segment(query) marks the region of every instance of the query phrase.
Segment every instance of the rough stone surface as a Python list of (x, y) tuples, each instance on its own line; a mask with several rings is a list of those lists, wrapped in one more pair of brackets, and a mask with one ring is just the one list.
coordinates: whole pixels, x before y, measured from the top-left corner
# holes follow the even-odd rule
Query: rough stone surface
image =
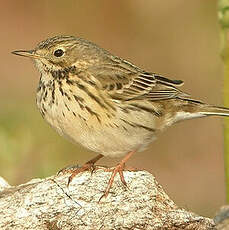
[(10, 186), (6, 180), (2, 177), (0, 177), (0, 192), (6, 189), (7, 188), (11, 187)]
[(124, 175), (129, 187), (123, 186), (118, 175), (116, 177), (110, 193), (107, 198), (103, 198), (98, 202), (106, 187), (111, 173), (100, 169), (92, 174), (88, 172), (81, 173), (74, 178), (69, 187), (67, 185), (69, 174), (57, 176), (53, 176), (45, 179), (34, 179), (27, 183), (16, 187), (6, 187), (0, 194), (0, 229), (34, 229), (38, 230), (42, 229), (68, 230), (72, 229), (83, 230), (89, 230), (98, 229), (103, 230), (142, 229), (146, 230), (163, 229), (215, 229), (214, 223), (211, 219), (199, 216), (193, 213), (180, 208), (171, 200), (151, 174), (145, 171), (141, 171), (133, 172), (125, 171)]
[(217, 229), (220, 230), (229, 230), (229, 205), (226, 205), (222, 207), (221, 208), (215, 217), (214, 220), (217, 226)]

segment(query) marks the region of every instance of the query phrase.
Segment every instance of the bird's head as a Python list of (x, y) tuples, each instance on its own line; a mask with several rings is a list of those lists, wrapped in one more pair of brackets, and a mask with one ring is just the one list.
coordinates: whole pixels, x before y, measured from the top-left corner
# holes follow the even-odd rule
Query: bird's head
[(62, 70), (74, 66), (78, 69), (84, 69), (91, 65), (93, 65), (101, 61), (101, 60), (105, 55), (105, 51), (94, 44), (86, 40), (72, 36), (56, 36), (45, 40), (39, 43), (34, 49), (30, 50), (22, 50), (14, 51), (11, 53), (21, 56), (32, 58), (34, 60), (37, 67), (40, 72), (49, 71), (47, 72)]

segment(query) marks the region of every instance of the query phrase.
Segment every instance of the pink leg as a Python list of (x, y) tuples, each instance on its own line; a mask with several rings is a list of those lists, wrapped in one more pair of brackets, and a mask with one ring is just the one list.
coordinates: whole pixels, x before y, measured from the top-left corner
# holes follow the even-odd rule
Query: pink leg
[(101, 154), (98, 155), (84, 164), (82, 167), (78, 168), (72, 170), (71, 173), (72, 173), (68, 180), (68, 187), (70, 183), (75, 176), (80, 173), (86, 171), (92, 171), (92, 173), (95, 168), (94, 164), (100, 159), (104, 156)]
[(127, 184), (124, 178), (123, 172), (125, 165), (125, 164), (128, 160), (136, 151), (132, 151), (128, 153), (120, 162), (114, 169), (108, 170), (113, 172), (110, 179), (108, 183), (108, 185), (104, 193), (99, 200), (100, 200), (104, 197), (108, 197), (106, 196), (108, 195), (114, 180), (114, 178), (118, 172), (120, 176), (121, 182), (126, 186)]

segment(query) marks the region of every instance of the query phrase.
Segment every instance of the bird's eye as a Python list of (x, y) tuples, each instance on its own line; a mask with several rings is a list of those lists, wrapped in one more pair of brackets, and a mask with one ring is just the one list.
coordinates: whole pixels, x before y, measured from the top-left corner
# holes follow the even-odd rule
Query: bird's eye
[(54, 51), (54, 56), (59, 57), (63, 56), (64, 52), (62, 49), (58, 49)]

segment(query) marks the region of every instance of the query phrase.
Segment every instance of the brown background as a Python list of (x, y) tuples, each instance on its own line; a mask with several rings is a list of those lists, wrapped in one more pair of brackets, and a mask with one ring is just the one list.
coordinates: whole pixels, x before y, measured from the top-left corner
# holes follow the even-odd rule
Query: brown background
[[(23, 183), (34, 177), (42, 177), (50, 175), (67, 165), (75, 163), (81, 164), (95, 155), (78, 146), (74, 146), (54, 132), (42, 119), (35, 105), (35, 92), (39, 76), (30, 60), (21, 58), (11, 55), (10, 51), (17, 49), (31, 49), (40, 41), (54, 35), (61, 34), (68, 34), (82, 37), (92, 41), (114, 53), (150, 71), (157, 72), (176, 79), (183, 79), (185, 83), (183, 90), (204, 101), (214, 104), (222, 104), (222, 65), (219, 55), (219, 27), (217, 23), (217, 10), (216, 1), (196, 0), (188, 1), (180, 0), (152, 1), (140, 0), (118, 0), (114, 1), (100, 0), (94, 1), (72, 0), (44, 0), (36, 1), (22, 0), (18, 1), (8, 0), (1, 0), (0, 19), (1, 48), (0, 63), (0, 174), (12, 184)], [(193, 120), (178, 124), (164, 132), (156, 142), (152, 143), (149, 149), (143, 153), (137, 154), (129, 161), (129, 165), (146, 169), (154, 174), (172, 199), (179, 205), (203, 215), (213, 216), (218, 208), (225, 202), (224, 187), (223, 142), (222, 130), (223, 120), (219, 118), (206, 118)], [(100, 162), (112, 166), (118, 162), (114, 159), (105, 159)]]

